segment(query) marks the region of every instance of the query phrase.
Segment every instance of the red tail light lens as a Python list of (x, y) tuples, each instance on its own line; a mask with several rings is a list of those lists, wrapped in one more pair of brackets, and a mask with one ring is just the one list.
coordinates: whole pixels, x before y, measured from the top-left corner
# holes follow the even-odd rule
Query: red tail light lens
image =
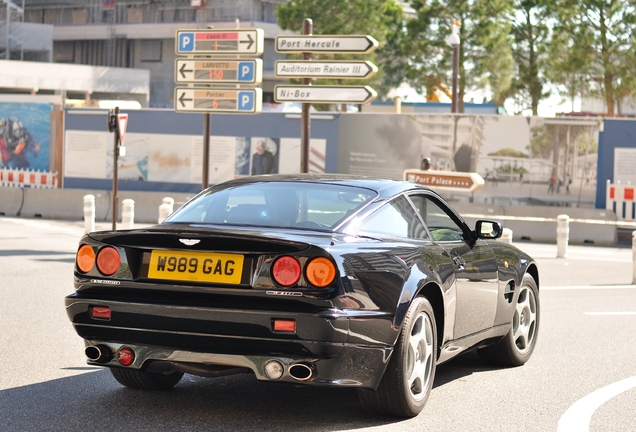
[(272, 270), (273, 279), (280, 285), (286, 287), (294, 285), (300, 279), (301, 273), (301, 268), (297, 259), (290, 256), (283, 256), (274, 263)]
[(308, 281), (313, 285), (320, 288), (326, 287), (333, 282), (336, 274), (336, 270), (334, 265), (328, 258), (319, 257), (310, 261), (306, 267), (305, 273)]
[(92, 306), (90, 309), (91, 318), (96, 319), (101, 319), (110, 320), (111, 318), (111, 311), (109, 307), (103, 306)]
[(133, 363), (135, 358), (135, 354), (133, 350), (131, 348), (125, 347), (119, 350), (117, 354), (117, 359), (120, 364), (124, 366), (129, 366)]
[(100, 272), (105, 275), (109, 276), (115, 273), (119, 268), (121, 261), (119, 253), (115, 248), (111, 247), (104, 247), (98, 252), (97, 259), (97, 266)]
[(92, 247), (88, 245), (84, 245), (80, 247), (77, 253), (76, 259), (76, 263), (78, 268), (81, 272), (86, 273), (90, 271), (93, 267), (95, 262), (95, 255), (94, 251)]

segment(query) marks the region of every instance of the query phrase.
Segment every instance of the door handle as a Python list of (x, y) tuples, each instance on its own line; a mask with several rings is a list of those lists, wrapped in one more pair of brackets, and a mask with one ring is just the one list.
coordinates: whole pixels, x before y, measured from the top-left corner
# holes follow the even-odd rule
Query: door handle
[(454, 264), (461, 269), (462, 269), (465, 267), (465, 263), (464, 262), (460, 257), (456, 256), (452, 258), (454, 259), (453, 260)]

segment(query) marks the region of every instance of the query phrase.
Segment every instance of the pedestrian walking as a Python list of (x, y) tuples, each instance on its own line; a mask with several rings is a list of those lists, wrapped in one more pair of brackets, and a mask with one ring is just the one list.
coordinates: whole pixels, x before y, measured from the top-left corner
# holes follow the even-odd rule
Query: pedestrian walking
[(552, 175), (549, 180), (548, 194), (553, 193), (554, 193), (554, 190), (556, 182), (556, 177), (553, 175)]

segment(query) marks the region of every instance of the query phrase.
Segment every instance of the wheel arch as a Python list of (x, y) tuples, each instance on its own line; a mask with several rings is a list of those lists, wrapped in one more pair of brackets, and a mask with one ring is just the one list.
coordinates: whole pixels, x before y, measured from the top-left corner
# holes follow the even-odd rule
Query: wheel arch
[(531, 263), (526, 270), (526, 272), (532, 276), (538, 288), (540, 287), (538, 269), (535, 263)]
[(444, 335), (445, 319), (445, 311), (443, 294), (440, 287), (436, 283), (432, 282), (423, 286), (416, 295), (416, 297), (423, 297), (427, 299), (431, 305), (435, 316), (437, 339), (437, 358), (439, 358)]

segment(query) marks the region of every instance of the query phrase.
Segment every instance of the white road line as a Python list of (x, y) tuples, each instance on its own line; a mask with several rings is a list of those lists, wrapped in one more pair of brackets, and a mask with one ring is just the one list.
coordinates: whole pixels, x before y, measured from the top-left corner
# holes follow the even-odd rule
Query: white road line
[(597, 316), (632, 316), (636, 315), (636, 312), (633, 312), (627, 311), (625, 312), (587, 312), (583, 313), (586, 315)]
[(587, 395), (573, 404), (562, 416), (559, 421), (557, 432), (588, 432), (592, 416), (597, 409), (606, 402), (616, 396), (626, 391), (636, 387), (636, 376), (619, 381), (597, 390)]
[(591, 286), (552, 286), (540, 287), (540, 291), (570, 290), (602, 290), (625, 289), (636, 289), (636, 285), (593, 285)]

